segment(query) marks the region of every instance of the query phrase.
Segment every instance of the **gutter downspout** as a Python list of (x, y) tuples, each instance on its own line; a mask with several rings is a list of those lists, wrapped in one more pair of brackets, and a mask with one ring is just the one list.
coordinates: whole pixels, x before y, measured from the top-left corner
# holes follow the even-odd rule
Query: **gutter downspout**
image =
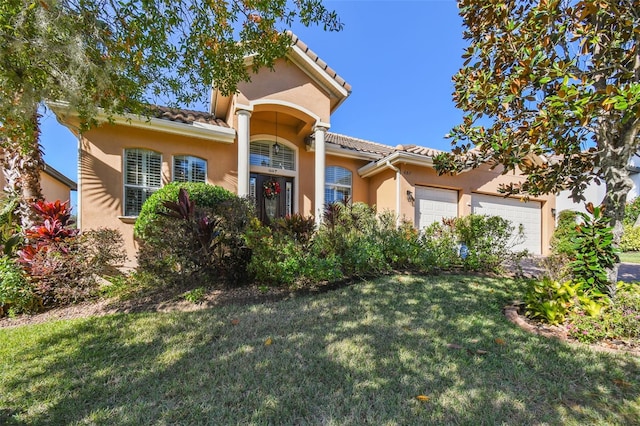
[(397, 173), (395, 178), (396, 182), (396, 225), (399, 226), (400, 222), (400, 184), (401, 172), (399, 168), (391, 164), (389, 160), (386, 161), (386, 166)]

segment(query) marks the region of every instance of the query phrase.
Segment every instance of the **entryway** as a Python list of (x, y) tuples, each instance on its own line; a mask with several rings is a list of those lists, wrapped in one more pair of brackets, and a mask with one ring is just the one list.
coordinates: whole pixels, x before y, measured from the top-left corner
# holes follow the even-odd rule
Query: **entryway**
[(273, 219), (289, 216), (293, 213), (294, 178), (290, 177), (264, 174), (252, 173), (250, 176), (250, 191), (256, 201), (257, 216), (263, 224), (270, 224)]

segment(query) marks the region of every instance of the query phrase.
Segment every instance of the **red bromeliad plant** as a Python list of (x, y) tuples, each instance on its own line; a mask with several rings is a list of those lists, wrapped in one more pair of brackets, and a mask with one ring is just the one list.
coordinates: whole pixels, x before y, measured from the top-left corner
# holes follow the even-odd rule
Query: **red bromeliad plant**
[(68, 201), (62, 203), (58, 200), (53, 202), (38, 201), (32, 205), (33, 211), (41, 218), (42, 222), (29, 229), (24, 231), (27, 243), (18, 253), (19, 261), (29, 269), (36, 256), (41, 252), (45, 252), (55, 248), (65, 253), (69, 251), (69, 246), (63, 243), (70, 239), (78, 235), (78, 230), (69, 227), (74, 223), (71, 219), (71, 210), (68, 206)]

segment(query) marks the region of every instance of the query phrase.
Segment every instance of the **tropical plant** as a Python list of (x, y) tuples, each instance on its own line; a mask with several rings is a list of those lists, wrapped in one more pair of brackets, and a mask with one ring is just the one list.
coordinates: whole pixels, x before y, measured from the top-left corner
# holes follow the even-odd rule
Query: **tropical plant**
[[(511, 194), (533, 195), (553, 193), (570, 188), (575, 201), (584, 200), (583, 192), (591, 181), (604, 181), (607, 188), (604, 203), (613, 233), (613, 242), (616, 246), (621, 238), (626, 197), (632, 185), (627, 165), (640, 146), (640, 61), (638, 57), (640, 42), (637, 31), (640, 26), (640, 1), (525, 1), (505, 2), (501, 0), (460, 0), (459, 6), (469, 46), (463, 54), (464, 64), (454, 78), (454, 102), (466, 113), (462, 123), (449, 133), (455, 146), (452, 152), (439, 154), (434, 160), (439, 173), (454, 173), (488, 163), (508, 173), (519, 170), (527, 177), (524, 181), (503, 186), (501, 190)], [(617, 264), (606, 266), (609, 283), (616, 281)]]
[(25, 313), (33, 313), (38, 311), (41, 303), (27, 280), (21, 267), (13, 259), (5, 255), (0, 257), (0, 317), (5, 315)]
[(598, 291), (607, 291), (611, 297), (615, 296), (616, 285), (609, 282), (606, 271), (619, 261), (616, 249), (613, 245), (613, 234), (609, 219), (604, 214), (605, 206), (594, 207), (592, 203), (587, 203), (586, 208), (588, 213), (578, 212), (578, 216), (582, 222), (576, 225), (572, 238), (574, 246), (574, 260), (570, 263), (569, 267), (575, 280), (586, 283), (591, 288)]

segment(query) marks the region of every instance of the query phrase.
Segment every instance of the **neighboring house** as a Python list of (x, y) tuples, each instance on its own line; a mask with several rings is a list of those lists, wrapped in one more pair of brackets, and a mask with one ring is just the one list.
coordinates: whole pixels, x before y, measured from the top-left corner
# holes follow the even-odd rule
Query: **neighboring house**
[[(564, 210), (572, 210), (586, 212), (585, 207), (586, 203), (591, 202), (595, 205), (600, 205), (603, 201), (606, 194), (606, 185), (602, 179), (599, 185), (592, 181), (587, 187), (584, 192), (585, 201), (578, 202), (574, 202), (571, 196), (571, 191), (567, 190), (561, 191), (556, 198), (556, 208), (558, 213)], [(640, 156), (638, 153), (630, 159), (627, 169), (633, 184), (627, 195), (627, 202), (631, 201), (640, 195)]]
[[(45, 163), (44, 167), (40, 175), (40, 180), (42, 192), (44, 199), (48, 201), (53, 201), (57, 200), (64, 201), (70, 201), (71, 195), (70, 193), (77, 190), (77, 186), (75, 182), (67, 177), (57, 170)], [(6, 181), (0, 172), (0, 188), (4, 188)]]
[[(120, 230), (125, 237), (127, 252), (131, 260), (135, 259), (137, 244), (133, 237), (133, 224), (143, 203), (149, 195), (170, 181), (193, 181), (219, 185), (242, 196), (254, 197), (261, 220), (297, 213), (315, 216), (318, 221), (324, 204), (346, 198), (376, 206), (378, 211), (391, 210), (421, 228), (444, 217), (462, 216), (472, 213), (497, 214), (524, 225), (527, 237), (524, 247), (537, 254), (546, 253), (554, 224), (551, 212), (555, 205), (554, 197), (541, 197), (526, 202), (504, 197), (497, 193), (498, 184), (520, 180), (521, 176), (503, 175), (486, 167), (451, 176), (438, 176), (433, 167), (432, 159), (436, 151), (414, 145), (391, 146), (330, 132), (332, 114), (349, 96), (352, 88), (296, 37), (286, 58), (277, 61), (274, 70), (263, 69), (252, 77), (252, 81), (240, 84), (236, 95), (224, 96), (213, 87), (211, 98), (211, 112), (204, 112), (158, 107), (154, 118), (126, 117), (116, 118), (114, 123), (101, 125), (81, 136), (78, 206), (80, 228), (110, 227)], [(276, 179), (282, 190), (274, 206), (264, 198), (263, 184)], [(57, 118), (77, 135), (77, 119), (71, 111), (55, 106)]]

